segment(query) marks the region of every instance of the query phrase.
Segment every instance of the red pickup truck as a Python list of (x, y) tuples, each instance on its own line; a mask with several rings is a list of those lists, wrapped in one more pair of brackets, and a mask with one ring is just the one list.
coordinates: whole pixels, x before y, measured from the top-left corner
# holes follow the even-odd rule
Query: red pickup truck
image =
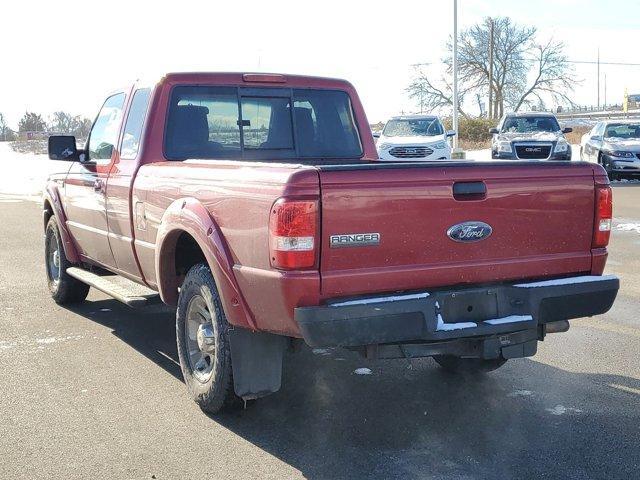
[(134, 307), (144, 306), (157, 292), (164, 303), (177, 306), (176, 327), (179, 357), (186, 384), (199, 407), (212, 413), (233, 405), (240, 398), (257, 398), (280, 389), (283, 351), (301, 338), (311, 347), (346, 347), (372, 358), (410, 358), (432, 356), (447, 370), (478, 372), (496, 369), (508, 359), (534, 355), (545, 334), (568, 330), (568, 319), (606, 313), (620, 288), (617, 277), (603, 276), (612, 217), (611, 189), (605, 172), (600, 165), (576, 162), (379, 162), (364, 110), (351, 84), (340, 80), (284, 75), (227, 73), (170, 73), (152, 85), (138, 83), (113, 93), (104, 102), (84, 149), (77, 149), (73, 136), (49, 137), (49, 158), (70, 161), (67, 173), (49, 178), (44, 197), (46, 268), (51, 295), (58, 304), (84, 301), (91, 285)]

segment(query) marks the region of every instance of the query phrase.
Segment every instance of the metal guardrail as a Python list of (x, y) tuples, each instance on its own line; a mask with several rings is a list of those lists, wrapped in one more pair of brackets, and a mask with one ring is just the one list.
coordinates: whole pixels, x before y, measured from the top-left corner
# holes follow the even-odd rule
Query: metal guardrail
[(620, 110), (621, 111), (580, 111), (557, 113), (556, 116), (559, 119), (622, 119), (626, 118), (635, 119), (640, 118), (640, 110), (632, 110), (626, 113)]

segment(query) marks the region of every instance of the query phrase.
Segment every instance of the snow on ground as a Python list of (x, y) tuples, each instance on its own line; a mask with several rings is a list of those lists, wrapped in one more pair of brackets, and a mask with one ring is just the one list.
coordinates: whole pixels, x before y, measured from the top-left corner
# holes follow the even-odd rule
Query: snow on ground
[(2, 169), (2, 173), (0, 176), (0, 194), (13, 196), (26, 197), (39, 197), (46, 182), (47, 177), (52, 174), (67, 171), (70, 165), (69, 162), (49, 160), (46, 155), (18, 153), (13, 151), (7, 142), (0, 142), (0, 165)]
[[(7, 142), (0, 142), (0, 164), (2, 168), (2, 174), (0, 178), (0, 194), (2, 203), (14, 201), (18, 198), (38, 199), (49, 175), (66, 171), (70, 166), (69, 162), (48, 160), (47, 155), (18, 153), (13, 151)], [(480, 150), (470, 150), (466, 152), (466, 158), (472, 160), (491, 160), (490, 148)], [(572, 145), (573, 160), (580, 160), (579, 145)]]
[[(491, 149), (482, 149), (480, 150), (470, 150), (466, 152), (466, 158), (470, 160), (491, 160)], [(580, 145), (576, 144), (572, 144), (572, 160), (580, 160)]]

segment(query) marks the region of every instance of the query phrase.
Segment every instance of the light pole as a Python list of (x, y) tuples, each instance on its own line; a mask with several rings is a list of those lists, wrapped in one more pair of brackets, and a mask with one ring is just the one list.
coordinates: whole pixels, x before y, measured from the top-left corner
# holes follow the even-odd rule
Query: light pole
[(453, 148), (458, 149), (458, 89), (457, 78), (458, 70), (457, 47), (457, 0), (454, 0), (454, 15), (453, 38), (453, 130), (457, 133), (453, 138)]

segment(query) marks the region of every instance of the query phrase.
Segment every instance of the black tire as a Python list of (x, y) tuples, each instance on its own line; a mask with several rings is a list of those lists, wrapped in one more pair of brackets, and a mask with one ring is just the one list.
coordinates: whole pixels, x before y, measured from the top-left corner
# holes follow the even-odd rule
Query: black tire
[(48, 222), (45, 233), (45, 268), (47, 276), (48, 287), (51, 295), (55, 302), (59, 304), (65, 304), (78, 303), (85, 300), (90, 289), (88, 285), (70, 276), (66, 270), (73, 265), (66, 257), (63, 246), (56, 217), (52, 216)]
[(473, 374), (490, 372), (495, 370), (505, 364), (507, 360), (501, 357), (497, 359), (466, 358), (462, 358), (450, 355), (440, 355), (432, 357), (445, 370), (452, 373), (465, 374)]
[(599, 153), (598, 159), (598, 163), (600, 164), (604, 167), (610, 181), (619, 180), (620, 177), (618, 173), (612, 171), (611, 168), (611, 163), (609, 162), (605, 163), (601, 153), (600, 155)]
[[(178, 354), (184, 380), (193, 399), (203, 411), (212, 414), (237, 408), (241, 400), (235, 395), (233, 380), (230, 347), (228, 332), (229, 328), (210, 268), (205, 264), (194, 265), (188, 272), (180, 291), (176, 315), (176, 333)], [(212, 351), (209, 357), (201, 353), (205, 366), (211, 369), (209, 375), (204, 375), (202, 369), (195, 368), (189, 350), (188, 340), (187, 325), (192, 306), (196, 302), (201, 305), (205, 302), (209, 317), (214, 345), (209, 347)], [(202, 324), (208, 323), (203, 316)]]

